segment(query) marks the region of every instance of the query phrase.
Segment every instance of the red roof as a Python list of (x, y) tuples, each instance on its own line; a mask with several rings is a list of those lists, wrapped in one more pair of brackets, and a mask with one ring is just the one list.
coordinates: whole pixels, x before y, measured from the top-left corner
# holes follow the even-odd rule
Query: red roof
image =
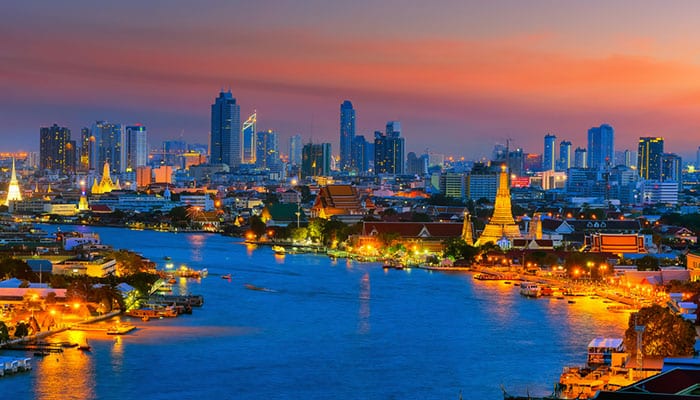
[(386, 233), (395, 233), (404, 238), (441, 238), (460, 237), (462, 233), (462, 223), (444, 223), (412, 222), (387, 222), (365, 221), (363, 224), (362, 234), (366, 236), (375, 235)]

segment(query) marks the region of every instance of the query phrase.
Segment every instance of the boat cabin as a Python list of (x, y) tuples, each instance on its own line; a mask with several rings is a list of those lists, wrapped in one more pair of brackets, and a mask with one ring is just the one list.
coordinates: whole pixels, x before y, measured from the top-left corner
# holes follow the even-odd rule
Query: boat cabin
[(589, 367), (608, 366), (621, 366), (626, 358), (626, 354), (624, 348), (623, 339), (619, 338), (602, 338), (595, 338), (588, 344), (588, 355), (587, 360)]

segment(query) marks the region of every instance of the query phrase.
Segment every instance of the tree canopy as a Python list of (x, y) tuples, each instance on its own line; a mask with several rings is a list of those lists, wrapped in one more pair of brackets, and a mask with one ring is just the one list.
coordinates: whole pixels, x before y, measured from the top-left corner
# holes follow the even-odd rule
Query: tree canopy
[(625, 332), (624, 343), (627, 350), (633, 355), (637, 354), (637, 336), (636, 325), (644, 326), (642, 337), (642, 352), (643, 356), (665, 357), (686, 356), (693, 355), (696, 332), (692, 323), (679, 316), (673, 314), (667, 309), (658, 305), (643, 308), (637, 313), (630, 315), (627, 328)]

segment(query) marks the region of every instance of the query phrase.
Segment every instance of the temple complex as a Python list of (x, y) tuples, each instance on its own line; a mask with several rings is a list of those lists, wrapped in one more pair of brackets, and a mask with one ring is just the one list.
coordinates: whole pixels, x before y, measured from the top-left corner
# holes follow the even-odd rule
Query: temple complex
[(118, 181), (116, 184), (111, 180), (109, 163), (105, 162), (102, 177), (98, 184), (96, 177), (91, 188), (91, 194), (100, 194), (109, 193), (115, 190), (119, 190), (120, 188)]
[(12, 165), (11, 178), (8, 189), (7, 196), (6, 201), (5, 199), (4, 205), (9, 206), (9, 201), (21, 201), (22, 199), (21, 193), (16, 174), (15, 161), (13, 157)]

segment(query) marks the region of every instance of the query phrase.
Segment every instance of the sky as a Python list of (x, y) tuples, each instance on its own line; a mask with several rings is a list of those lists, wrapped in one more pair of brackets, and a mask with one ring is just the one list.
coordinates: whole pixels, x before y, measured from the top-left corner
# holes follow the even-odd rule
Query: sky
[(211, 104), (222, 89), (231, 90), (240, 105), (242, 118), (257, 110), (259, 129), (279, 131), (281, 152), (287, 153), (288, 136), (299, 133), (305, 142), (332, 142), (333, 152), (338, 153), (340, 103), (347, 98), (355, 106), (357, 134), (369, 139), (390, 120), (400, 120), (408, 151), (441, 153), (473, 159), (490, 155), (493, 145), (507, 142), (533, 153), (542, 153), (545, 133), (585, 148), (588, 129), (606, 122), (615, 128), (615, 150), (636, 149), (639, 136), (664, 136), (666, 150), (694, 160), (700, 141), (700, 30), (700, 2), (694, 1), (472, 1), (355, 0), (351, 1), (256, 1), (125, 0), (109, 2), (67, 1), (4, 2), (0, 21), (0, 135), (2, 151), (38, 150), (39, 128), (55, 123), (70, 128), (75, 139), (82, 128), (97, 120), (146, 124), (152, 147), (164, 140), (182, 139), (192, 143), (208, 143)]

